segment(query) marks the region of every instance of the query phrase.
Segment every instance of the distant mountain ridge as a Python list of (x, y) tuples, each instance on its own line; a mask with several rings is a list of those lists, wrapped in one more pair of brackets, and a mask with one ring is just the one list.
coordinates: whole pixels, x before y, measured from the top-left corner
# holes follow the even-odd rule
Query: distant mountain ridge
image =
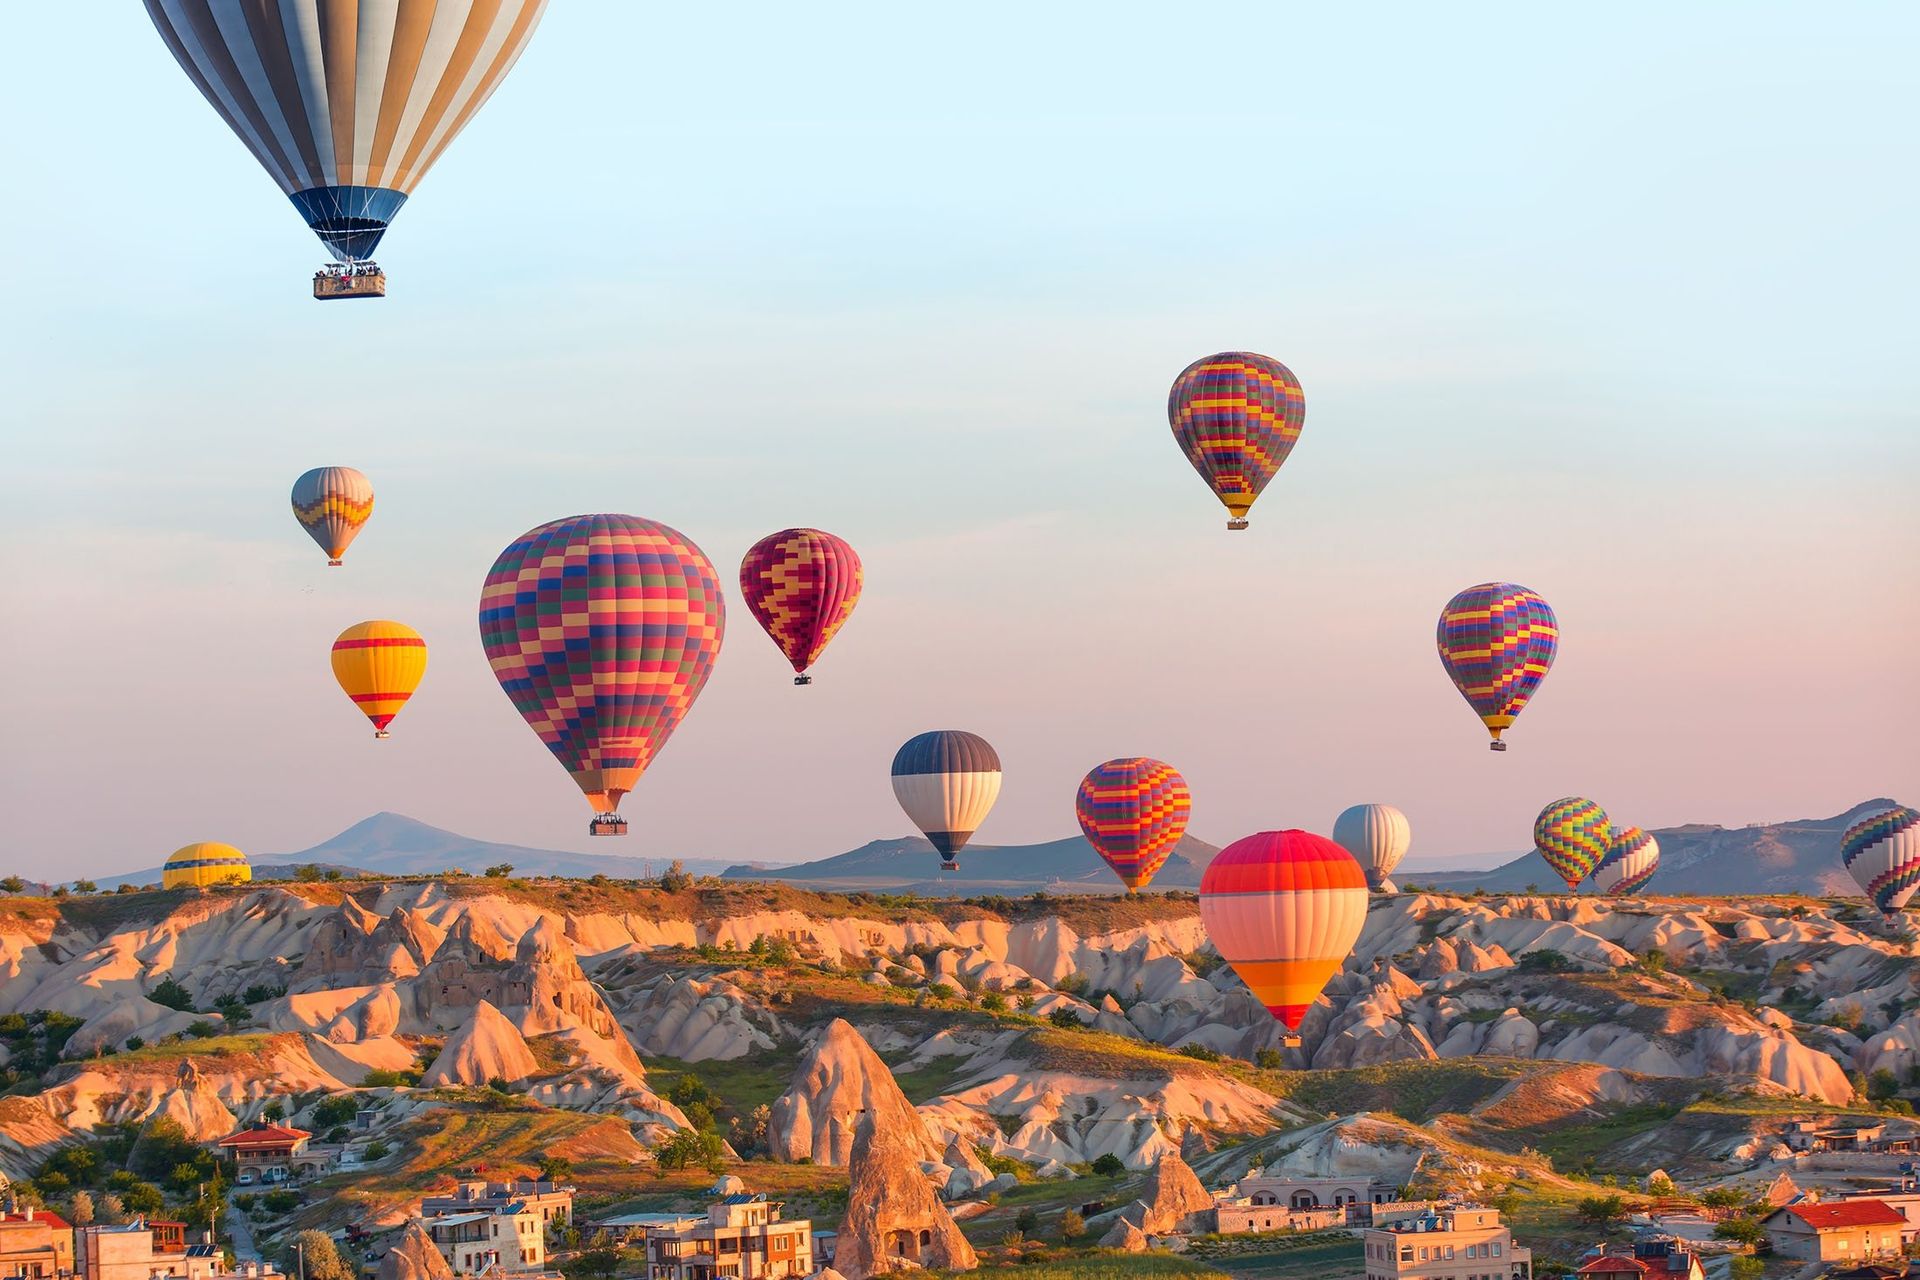
[[(1846, 828), (1864, 814), (1896, 803), (1880, 798), (1862, 802), (1836, 816), (1733, 828), (1698, 823), (1652, 830), (1661, 850), (1660, 866), (1645, 892), (1691, 894), (1759, 894), (1797, 893), (1821, 896), (1861, 896), (1857, 885), (1839, 860), (1839, 841)], [(1488, 871), (1416, 873), (1411, 879), (1419, 886), (1459, 893), (1481, 888), (1491, 892), (1525, 891), (1530, 885), (1557, 891), (1564, 883), (1536, 851), (1531, 851)]]
[[(730, 867), (723, 874), (726, 878), (775, 880), (823, 889), (877, 889), (931, 893), (1025, 891), (1047, 888), (1095, 892), (1118, 892), (1120, 887), (1111, 870), (1081, 835), (1035, 844), (1004, 846), (970, 844), (961, 852), (957, 871), (939, 871), (939, 859), (929, 841), (917, 836), (872, 841), (856, 849), (821, 860), (773, 869)], [(1205, 867), (1220, 849), (1187, 835), (1152, 882), (1155, 888), (1197, 889)]]
[[(612, 854), (584, 854), (487, 841), (441, 829), (402, 814), (383, 812), (370, 816), (325, 841), (298, 852), (252, 856), (256, 879), (284, 878), (295, 866), (313, 864), (350, 873), (403, 876), (429, 875), (455, 867), (474, 874), (499, 863), (512, 864), (516, 875), (589, 877), (598, 873), (618, 880), (658, 876), (674, 859)], [(160, 866), (121, 875), (96, 878), (101, 887), (112, 888), (122, 883), (146, 884), (160, 881)], [(736, 864), (724, 859), (682, 859), (688, 872), (698, 875), (718, 874)]]

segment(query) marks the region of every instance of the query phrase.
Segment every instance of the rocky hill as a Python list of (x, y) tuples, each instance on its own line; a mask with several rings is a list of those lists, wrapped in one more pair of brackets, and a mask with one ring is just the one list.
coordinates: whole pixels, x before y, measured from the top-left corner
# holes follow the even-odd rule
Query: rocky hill
[[(1859, 904), (1762, 898), (1641, 900), (1409, 895), (1376, 899), (1354, 955), (1307, 1018), (1298, 1050), (1209, 948), (1191, 895), (904, 901), (710, 880), (676, 893), (637, 883), (424, 879), (0, 902), (0, 1169), (18, 1177), (95, 1126), (173, 1117), (193, 1136), (211, 1137), (279, 1102), (297, 1119), (329, 1094), (353, 1089), (383, 1110), (397, 1143), (434, 1151), (436, 1117), (484, 1098), (615, 1121), (644, 1147), (695, 1124), (716, 1126), (739, 1154), (829, 1167), (847, 1161), (862, 1114), (915, 1115), (921, 1130), (907, 1141), (936, 1187), (970, 1195), (990, 1180), (979, 1159), (1019, 1162), (1047, 1177), (1108, 1155), (1143, 1171), (1171, 1153), (1195, 1161), (1366, 1110), (1432, 1122), (1481, 1147), (1544, 1151), (1582, 1126), (1648, 1122), (1688, 1134), (1683, 1159), (1723, 1167), (1764, 1158), (1780, 1114), (1830, 1115), (1856, 1104), (1849, 1073), (1885, 1070), (1903, 1082), (1920, 1062), (1920, 972), (1913, 942), (1893, 937)], [(1581, 1151), (1630, 1150), (1628, 1131)], [(361, 1177), (355, 1194), (377, 1194), (379, 1178)]]
[[(1123, 890), (1110, 869), (1083, 837), (1076, 836), (1037, 844), (1008, 846), (971, 844), (962, 852), (956, 871), (941, 871), (932, 844), (920, 837), (877, 840), (845, 853), (808, 863), (771, 869), (753, 865), (728, 867), (725, 877), (740, 880), (773, 880), (839, 890), (881, 889), (922, 893), (955, 894), (1043, 889), (1117, 894)], [(1187, 835), (1153, 881), (1157, 889), (1194, 888), (1218, 848)]]

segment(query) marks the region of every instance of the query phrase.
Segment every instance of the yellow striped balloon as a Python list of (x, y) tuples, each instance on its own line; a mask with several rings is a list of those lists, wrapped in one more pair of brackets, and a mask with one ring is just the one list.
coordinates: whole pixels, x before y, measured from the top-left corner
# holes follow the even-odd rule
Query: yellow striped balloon
[(250, 862), (238, 848), (221, 842), (202, 841), (187, 845), (177, 850), (168, 858), (163, 867), (162, 885), (165, 890), (186, 887), (203, 888), (222, 883), (245, 883), (251, 880)]
[(345, 552), (372, 514), (374, 502), (373, 488), (364, 473), (349, 467), (318, 467), (303, 473), (294, 484), (291, 497), (293, 513), (307, 534), (328, 554), (330, 566), (339, 567)]
[(387, 726), (416, 690), (427, 667), (427, 645), (417, 632), (404, 624), (389, 620), (371, 620), (346, 628), (334, 642), (331, 657), (334, 675), (342, 689), (374, 725), (376, 739), (390, 736)]

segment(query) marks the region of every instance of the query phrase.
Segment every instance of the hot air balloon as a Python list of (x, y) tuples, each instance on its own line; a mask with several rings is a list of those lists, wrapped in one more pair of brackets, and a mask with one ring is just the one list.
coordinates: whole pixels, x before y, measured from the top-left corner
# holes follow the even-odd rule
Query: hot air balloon
[(1191, 805), (1190, 793), (1182, 776), (1166, 763), (1142, 756), (1109, 760), (1090, 771), (1077, 788), (1075, 812), (1085, 837), (1126, 886), (1130, 895), (1147, 886), (1180, 842), (1188, 822)]
[(1841, 837), (1840, 848), (1843, 863), (1874, 905), (1890, 919), (1898, 915), (1920, 889), (1920, 811), (1898, 805), (1873, 812), (1851, 824)]
[(854, 611), (863, 587), (863, 571), (860, 559), (850, 544), (835, 535), (809, 528), (793, 528), (766, 536), (751, 547), (740, 565), (740, 585), (749, 610), (787, 658), (795, 671), (795, 685), (812, 683), (806, 671)]
[(1437, 650), (1450, 679), (1486, 725), (1492, 737), (1491, 750), (1506, 751), (1507, 745), (1500, 737), (1527, 704), (1552, 665), (1557, 648), (1558, 627), (1554, 614), (1544, 599), (1527, 588), (1509, 583), (1484, 583), (1459, 592), (1444, 607), (1437, 628)]
[[(1216, 855), (1203, 874), (1199, 898), (1202, 921), (1216, 949), (1266, 1007), (1291, 1033), (1297, 1031), (1307, 1010), (1350, 953), (1364, 925), (1368, 907), (1367, 876), (1350, 854), (1330, 839), (1292, 829), (1255, 834), (1232, 843)], [(1288, 1046), (1298, 1046), (1298, 1035), (1287, 1035)]]
[(1369, 884), (1374, 891), (1386, 894), (1398, 892), (1389, 877), (1410, 848), (1410, 825), (1404, 813), (1393, 806), (1378, 804), (1362, 804), (1349, 807), (1337, 817), (1333, 830), (1333, 840), (1354, 856), (1366, 873)]
[(1656, 838), (1636, 826), (1629, 826), (1614, 834), (1603, 857), (1592, 872), (1591, 885), (1596, 892), (1613, 896), (1625, 896), (1639, 893), (1651, 879), (1658, 867), (1660, 851)]
[(1611, 824), (1605, 811), (1594, 801), (1579, 797), (1569, 797), (1552, 802), (1540, 812), (1534, 826), (1535, 847), (1556, 873), (1562, 877), (1573, 892), (1605, 856), (1612, 838)]
[(486, 579), (478, 609), (481, 637), (494, 674), (512, 703), (585, 794), (595, 812), (591, 835), (620, 835), (627, 829), (617, 809), (701, 693), (721, 648), (725, 626), (724, 596), (709, 559), (689, 539), (663, 524), (629, 515), (595, 514), (560, 519), (527, 532), (502, 551)]
[(327, 553), (329, 566), (340, 566), (346, 550), (370, 517), (375, 501), (372, 486), (364, 474), (350, 467), (319, 467), (305, 472), (295, 481), (292, 492), (292, 506), (295, 517), (313, 540)]
[(421, 179), (496, 88), (525, 48), (545, 8), (545, 0), (389, 0), (331, 3), (326, 0), (145, 0), (149, 16), (186, 75), (280, 187), (338, 264), (315, 276), (315, 298), (383, 296), (384, 278), (370, 260), (383, 234)]
[(943, 870), (957, 870), (957, 855), (989, 813), (998, 796), (1002, 779), (1001, 763), (993, 747), (982, 737), (965, 731), (941, 730), (922, 733), (908, 740), (896, 753), (891, 768), (893, 790), (901, 807), (941, 855)]
[(1298, 380), (1282, 363), (1269, 357), (1247, 352), (1223, 352), (1193, 362), (1176, 379), (1169, 394), (1168, 414), (1173, 433), (1192, 465), (1230, 513), (1229, 530), (1246, 529), (1248, 510), (1290, 454), (1303, 428), (1304, 396)]
[(176, 850), (163, 864), (162, 887), (168, 889), (187, 887), (203, 888), (225, 883), (248, 883), (251, 879), (250, 862), (237, 847), (219, 842), (196, 842)]
[(341, 688), (374, 725), (376, 739), (390, 737), (388, 726), (417, 688), (426, 670), (428, 654), (425, 642), (410, 626), (391, 620), (369, 620), (346, 628), (333, 643), (331, 654), (332, 670)]

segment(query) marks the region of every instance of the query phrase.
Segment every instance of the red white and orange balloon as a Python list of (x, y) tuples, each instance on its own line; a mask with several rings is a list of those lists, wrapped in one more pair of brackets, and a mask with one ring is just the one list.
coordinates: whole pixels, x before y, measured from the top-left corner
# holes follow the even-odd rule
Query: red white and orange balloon
[(1266, 1007), (1291, 1031), (1297, 1031), (1308, 1009), (1351, 952), (1363, 928), (1368, 910), (1367, 876), (1352, 856), (1330, 839), (1293, 829), (1254, 834), (1230, 844), (1213, 859), (1204, 873), (1198, 898), (1203, 923), (1216, 949)]

